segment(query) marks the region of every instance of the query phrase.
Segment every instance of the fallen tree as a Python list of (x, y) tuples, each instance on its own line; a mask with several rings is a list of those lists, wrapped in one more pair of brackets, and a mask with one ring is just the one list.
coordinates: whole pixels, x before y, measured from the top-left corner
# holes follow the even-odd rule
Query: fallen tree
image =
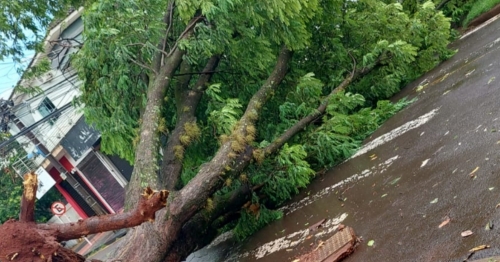
[(164, 0), (120, 1), (97, 0), (87, 3), (83, 17), (85, 41), (80, 52), (73, 57), (72, 65), (76, 68), (83, 83), (79, 100), (84, 107), (86, 119), (102, 133), (102, 151), (122, 156), (135, 165), (126, 195), (126, 209), (131, 211), (140, 199), (142, 188), (168, 189), (170, 194), (167, 206), (158, 211), (156, 220), (130, 230), (115, 253), (115, 259), (125, 261), (179, 261), (224, 230), (233, 230), (239, 239), (243, 239), (282, 215), (273, 210), (310, 182), (317, 170), (329, 168), (352, 154), (364, 139), (385, 120), (406, 105), (405, 101), (393, 104), (385, 100), (400, 90), (401, 86), (433, 67), (452, 53), (447, 48), (450, 22), (429, 1), (409, 13), (396, 1), (363, 0), (359, 1), (302, 1), (298, 0), (220, 1), (168, 1)]
[(34, 214), (35, 197), (38, 183), (36, 174), (29, 173), (24, 176), (24, 188), (21, 203), (21, 210), (18, 221), (11, 219), (0, 226), (0, 230), (3, 236), (0, 240), (0, 257), (2, 261), (6, 259), (9, 261), (39, 261), (68, 262), (87, 261), (84, 257), (71, 250), (64, 248), (59, 242), (79, 238), (92, 234), (137, 226), (145, 222), (150, 222), (154, 221), (156, 211), (166, 206), (168, 194), (166, 190), (155, 192), (148, 188), (145, 189), (134, 209), (128, 212), (87, 218), (74, 223), (58, 224), (36, 224)]

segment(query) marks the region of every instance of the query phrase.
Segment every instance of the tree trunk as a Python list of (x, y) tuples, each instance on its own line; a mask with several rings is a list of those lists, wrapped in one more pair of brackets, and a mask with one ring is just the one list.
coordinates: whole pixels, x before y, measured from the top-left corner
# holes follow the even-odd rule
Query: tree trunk
[(227, 223), (227, 220), (214, 225), (214, 221), (225, 215), (241, 208), (250, 198), (252, 192), (250, 186), (246, 184), (231, 192), (223, 196), (213, 199), (213, 208), (211, 209), (206, 208), (202, 211), (199, 212), (183, 226), (180, 236), (175, 242), (171, 250), (167, 255), (164, 262), (178, 262), (183, 260), (191, 253), (207, 245), (217, 236), (218, 230), (220, 227)]
[[(192, 218), (200, 208), (204, 207), (208, 198), (221, 186), (221, 176), (237, 173), (236, 170), (241, 170), (250, 163), (252, 149), (247, 143), (252, 142), (243, 140), (248, 134), (248, 127), (255, 125), (261, 110), (273, 91), (282, 81), (288, 70), (288, 64), (293, 54), (284, 46), (280, 51), (275, 68), (262, 86), (251, 99), (244, 114), (240, 120), (230, 140), (222, 144), (218, 151), (209, 163), (203, 165), (196, 176), (182, 189), (177, 192), (172, 192), (172, 196), (167, 207), (164, 221), (157, 220), (154, 227), (144, 226), (135, 228), (124, 237), (123, 245), (116, 254), (116, 258), (125, 261), (162, 261), (171, 250), (174, 243), (178, 238), (184, 224)], [(240, 155), (238, 161), (231, 156), (236, 154)]]
[[(158, 163), (159, 141), (158, 126), (160, 122), (161, 114), (161, 108), (164, 101), (165, 92), (170, 83), (174, 73), (182, 62), (182, 58), (186, 51), (181, 50), (177, 42), (172, 49), (166, 58), (164, 66), (159, 60), (163, 60), (163, 51), (158, 54), (152, 64), (154, 66), (159, 66), (159, 70), (155, 70), (150, 80), (147, 95), (147, 103), (141, 118), (141, 122), (139, 134), (140, 139), (135, 152), (135, 157), (134, 168), (130, 182), (127, 186), (125, 204), (125, 210), (130, 209), (139, 198), (141, 189), (147, 187), (151, 187), (156, 190), (160, 186), (158, 174), (159, 168)], [(189, 38), (195, 25), (202, 18), (196, 17), (189, 22), (184, 31), (179, 38), (179, 41)]]
[[(210, 58), (193, 88), (189, 88), (189, 81), (191, 78), (191, 74), (182, 75), (175, 93), (177, 105), (177, 112), (178, 118), (174, 129), (168, 139), (164, 152), (161, 170), (161, 187), (170, 190), (174, 190), (178, 186), (182, 168), (183, 152), (188, 145), (183, 145), (180, 140), (180, 136), (185, 133), (185, 125), (188, 123), (196, 123), (195, 113), (198, 105), (203, 93), (206, 88), (215, 68), (218, 66), (219, 60), (219, 56), (214, 56)], [(181, 73), (187, 70), (181, 66)]]
[(157, 158), (158, 152), (158, 123), (159, 123), (161, 107), (164, 100), (164, 94), (174, 72), (181, 62), (183, 51), (177, 49), (168, 60), (167, 64), (150, 82), (150, 86), (148, 90), (147, 99), (148, 102), (142, 116), (142, 122), (140, 132), (140, 140), (135, 152), (136, 152), (133, 174), (130, 182), (127, 187), (126, 198), (126, 209), (129, 209), (139, 197), (141, 188), (148, 186), (154, 187), (154, 189), (158, 189), (158, 164)]

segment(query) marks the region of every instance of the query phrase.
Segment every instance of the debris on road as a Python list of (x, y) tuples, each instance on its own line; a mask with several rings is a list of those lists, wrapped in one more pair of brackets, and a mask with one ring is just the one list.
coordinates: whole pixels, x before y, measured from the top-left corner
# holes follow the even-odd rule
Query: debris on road
[(487, 224), (485, 226), (485, 230), (487, 231), (493, 229), (493, 223), (490, 219)]
[(469, 175), (471, 178), (475, 176), (475, 173), (479, 170), (479, 166), (475, 168)]
[(467, 237), (473, 234), (474, 233), (470, 230), (465, 230), (467, 231), (463, 231), (461, 234), (462, 237)]
[(324, 241), (320, 241), (316, 247), (308, 253), (301, 256), (294, 260), (294, 262), (336, 262), (340, 261), (346, 257), (353, 253), (359, 242), (359, 241), (355, 234), (353, 228), (345, 226), (344, 228), (340, 230), (331, 237)]
[(318, 229), (318, 228), (322, 226), (322, 225), (326, 220), (327, 219), (323, 219), (318, 222), (314, 224), (309, 227), (309, 230), (314, 231)]
[(469, 252), (474, 252), (490, 248), (490, 246), (488, 245), (482, 245), (475, 247), (469, 250)]
[(441, 228), (448, 224), (450, 222), (450, 218), (447, 216), (446, 216), (442, 223), (437, 227), (440, 228)]

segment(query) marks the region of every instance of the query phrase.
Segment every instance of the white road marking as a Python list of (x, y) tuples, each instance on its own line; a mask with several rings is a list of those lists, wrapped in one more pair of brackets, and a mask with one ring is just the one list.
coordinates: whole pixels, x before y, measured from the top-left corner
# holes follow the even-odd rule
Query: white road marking
[(311, 204), (325, 196), (333, 192), (337, 188), (349, 183), (358, 181), (369, 176), (383, 173), (392, 165), (394, 161), (400, 157), (397, 155), (377, 165), (372, 167), (371, 170), (367, 169), (363, 170), (360, 174), (355, 174), (335, 184), (325, 188), (317, 192), (316, 194), (304, 197), (304, 198), (296, 202), (290, 204), (279, 209), (286, 215), (288, 215), (294, 212), (299, 209)]
[(355, 154), (349, 158), (349, 160), (366, 153), (373, 149), (390, 141), (411, 130), (421, 126), (426, 123), (436, 115), (439, 108), (437, 108), (424, 115), (423, 115), (416, 119), (408, 122), (397, 128), (381, 136), (366, 144), (361, 148)]
[[(235, 259), (242, 258), (252, 256), (259, 259), (279, 251), (295, 247), (301, 243), (309, 236), (311, 232), (308, 227), (304, 229), (297, 231), (288, 235), (274, 240), (266, 243), (257, 248), (252, 251), (246, 252), (240, 255), (236, 258), (230, 258), (231, 262)], [(328, 234), (333, 233), (337, 229), (339, 224), (343, 222), (347, 218), (348, 214), (344, 213), (339, 216), (328, 220), (323, 223), (322, 228), (325, 229), (314, 235), (318, 237)]]

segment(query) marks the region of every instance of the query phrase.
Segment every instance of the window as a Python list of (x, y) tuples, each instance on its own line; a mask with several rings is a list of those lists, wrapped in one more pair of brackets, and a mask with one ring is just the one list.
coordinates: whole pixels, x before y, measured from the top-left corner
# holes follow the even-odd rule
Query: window
[[(38, 108), (39, 113), (41, 114), (44, 119), (46, 117), (57, 109), (50, 99), (46, 97), (43, 100), (40, 104)], [(59, 115), (55, 115), (48, 121), (50, 124), (54, 124), (57, 119)]]

